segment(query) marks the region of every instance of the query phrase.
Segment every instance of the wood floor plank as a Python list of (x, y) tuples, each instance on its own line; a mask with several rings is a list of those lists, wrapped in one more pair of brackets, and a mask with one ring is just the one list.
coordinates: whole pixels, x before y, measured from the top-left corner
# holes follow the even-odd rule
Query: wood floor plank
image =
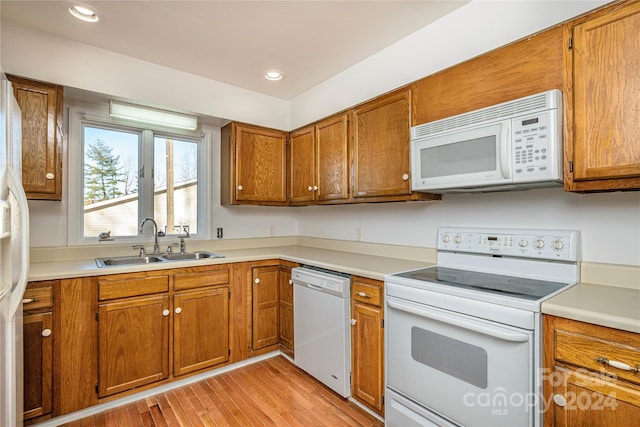
[(297, 427), (382, 427), (383, 423), (347, 399), (343, 398), (283, 357), (277, 356), (172, 390), (66, 424), (60, 427), (255, 427), (262, 426)]

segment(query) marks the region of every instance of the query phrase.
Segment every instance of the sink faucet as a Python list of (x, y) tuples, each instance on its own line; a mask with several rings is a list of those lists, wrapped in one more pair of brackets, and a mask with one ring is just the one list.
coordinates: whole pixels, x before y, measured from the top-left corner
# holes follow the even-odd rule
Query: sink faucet
[(159, 253), (158, 236), (158, 228), (157, 224), (153, 218), (147, 217), (141, 223), (139, 227), (139, 234), (142, 235), (143, 233), (143, 228), (145, 224), (147, 221), (151, 221), (153, 225), (154, 229), (153, 231), (154, 233), (154, 244), (153, 253)]

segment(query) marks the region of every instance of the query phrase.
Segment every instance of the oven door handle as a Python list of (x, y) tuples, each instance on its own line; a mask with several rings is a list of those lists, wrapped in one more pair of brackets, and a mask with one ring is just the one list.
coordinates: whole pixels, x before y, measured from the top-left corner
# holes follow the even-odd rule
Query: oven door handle
[(391, 298), (387, 298), (387, 303), (389, 307), (414, 314), (419, 316), (455, 326), (507, 341), (518, 342), (525, 342), (529, 340), (529, 335), (524, 333), (510, 332), (500, 328), (500, 329), (487, 326), (459, 317), (436, 312), (427, 308), (410, 303), (401, 302)]

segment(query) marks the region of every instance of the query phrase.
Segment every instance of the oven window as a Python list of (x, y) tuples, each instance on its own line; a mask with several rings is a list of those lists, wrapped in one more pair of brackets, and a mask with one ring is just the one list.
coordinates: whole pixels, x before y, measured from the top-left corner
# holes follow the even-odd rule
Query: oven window
[(483, 348), (460, 341), (443, 335), (414, 326), (411, 330), (411, 348), (412, 358), (418, 362), (449, 375), (483, 389), (487, 389), (488, 377), (488, 362), (487, 353)]
[(497, 167), (496, 160), (498, 156), (496, 152), (496, 135), (489, 135), (491, 136), (482, 137), (460, 142), (440, 145), (435, 147), (420, 149), (421, 165), (421, 178), (433, 178), (463, 174), (489, 172), (495, 171)]

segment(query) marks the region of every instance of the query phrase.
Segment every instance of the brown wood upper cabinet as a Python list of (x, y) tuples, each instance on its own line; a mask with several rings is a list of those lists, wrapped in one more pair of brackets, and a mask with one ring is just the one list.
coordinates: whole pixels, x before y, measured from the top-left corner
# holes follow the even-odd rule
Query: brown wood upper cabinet
[(565, 189), (572, 191), (593, 191), (635, 189), (640, 188), (640, 144), (637, 139), (640, 134), (640, 122), (638, 115), (640, 105), (640, 2), (624, 2), (595, 13), (577, 22), (572, 28), (572, 57), (567, 68), (572, 70), (573, 84), (573, 145), (567, 144), (566, 151), (569, 167), (565, 174)]
[(348, 113), (344, 113), (329, 118), (312, 125), (291, 133), (290, 142), (290, 204), (337, 203), (344, 203), (349, 201), (349, 163)]
[(28, 199), (47, 200), (62, 200), (62, 153), (63, 139), (62, 132), (63, 110), (63, 87), (53, 84), (35, 81), (15, 76), (8, 75), (8, 79), (12, 82), (14, 94), (22, 112), (22, 181)]
[(287, 133), (281, 131), (233, 122), (223, 127), (221, 131), (222, 144), (221, 161), (221, 201), (222, 205), (237, 204), (287, 205), (286, 157), (287, 147)]
[(487, 53), (424, 78), (414, 83), (412, 125), (414, 126), (475, 110), (552, 89), (563, 90), (564, 74), (564, 59), (568, 44), (565, 40), (563, 26), (557, 26)]

